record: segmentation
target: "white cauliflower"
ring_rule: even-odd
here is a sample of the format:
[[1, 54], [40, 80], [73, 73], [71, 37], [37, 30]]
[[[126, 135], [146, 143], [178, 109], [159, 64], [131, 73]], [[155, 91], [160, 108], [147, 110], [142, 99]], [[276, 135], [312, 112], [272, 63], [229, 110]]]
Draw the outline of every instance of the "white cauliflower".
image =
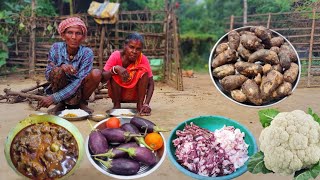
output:
[[261, 151], [264, 153], [264, 160], [266, 168], [276, 173], [279, 173], [283, 175], [290, 175], [299, 170], [310, 167], [318, 162], [320, 158], [320, 125], [314, 120], [312, 116], [300, 110], [296, 110], [291, 112], [283, 112], [274, 117], [269, 126], [262, 130], [259, 138]]

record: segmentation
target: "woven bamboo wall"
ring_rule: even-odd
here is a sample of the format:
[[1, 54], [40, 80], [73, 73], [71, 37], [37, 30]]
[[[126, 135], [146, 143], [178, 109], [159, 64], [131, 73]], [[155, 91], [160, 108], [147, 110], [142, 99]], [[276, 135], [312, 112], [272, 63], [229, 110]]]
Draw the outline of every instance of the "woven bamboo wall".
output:
[[[122, 12], [119, 16], [119, 20], [117, 25], [113, 24], [105, 25], [106, 28], [103, 48], [103, 56], [105, 60], [116, 49], [122, 48], [122, 43], [125, 37], [130, 33], [136, 31], [144, 35], [145, 43], [144, 53], [150, 58], [160, 58], [164, 59], [165, 54], [164, 45], [165, 34], [163, 30], [165, 21], [165, 11], [154, 12], [146, 11], [134, 12]], [[56, 17], [50, 18], [38, 17], [36, 20], [36, 55], [35, 70], [39, 72], [43, 71], [47, 63], [47, 55], [50, 48], [53, 43], [61, 40], [56, 30], [56, 28], [63, 18], [64, 19], [67, 17]], [[29, 67], [29, 43], [30, 39], [28, 33], [24, 33], [10, 37], [9, 41], [13, 42], [14, 45], [10, 47], [9, 58], [7, 62], [8, 65], [17, 65], [19, 68], [27, 70]], [[90, 17], [86, 14], [78, 14], [85, 22], [88, 27], [88, 35], [84, 45], [91, 47], [95, 55], [94, 66], [99, 66], [98, 57], [99, 49], [100, 45], [101, 31], [102, 26], [95, 23], [92, 17]], [[49, 32], [47, 28], [49, 25], [54, 28]], [[163, 20], [156, 20], [161, 18]]]

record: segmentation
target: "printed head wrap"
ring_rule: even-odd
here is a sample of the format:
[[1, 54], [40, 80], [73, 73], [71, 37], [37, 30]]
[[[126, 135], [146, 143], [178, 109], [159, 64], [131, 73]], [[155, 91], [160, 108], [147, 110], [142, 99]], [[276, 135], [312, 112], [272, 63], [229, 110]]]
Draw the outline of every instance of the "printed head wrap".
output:
[[80, 26], [80, 27], [82, 31], [86, 38], [87, 32], [87, 28], [85, 24], [80, 18], [76, 17], [70, 17], [72, 18], [68, 18], [64, 20], [60, 23], [58, 28], [58, 32], [60, 35], [61, 36], [64, 31], [68, 28], [72, 26]]

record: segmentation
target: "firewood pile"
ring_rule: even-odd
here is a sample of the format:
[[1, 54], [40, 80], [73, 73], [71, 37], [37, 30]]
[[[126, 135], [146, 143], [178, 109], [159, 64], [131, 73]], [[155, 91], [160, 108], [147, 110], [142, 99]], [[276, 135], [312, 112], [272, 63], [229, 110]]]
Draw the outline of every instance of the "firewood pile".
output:
[[[45, 88], [49, 86], [50, 82], [40, 83], [40, 81], [37, 81], [35, 86], [30, 87], [26, 88], [19, 91], [14, 91], [9, 88], [6, 88], [3, 90], [5, 94], [1, 95], [0, 93], [0, 102], [3, 102], [11, 104], [23, 102], [28, 102], [28, 103], [33, 109], [37, 110], [39, 109], [37, 106], [39, 100], [44, 97], [48, 95], [45, 94]], [[108, 89], [106, 88], [106, 84], [100, 84], [93, 94], [89, 97], [89, 102], [94, 102], [94, 101], [99, 99], [108, 98]]]

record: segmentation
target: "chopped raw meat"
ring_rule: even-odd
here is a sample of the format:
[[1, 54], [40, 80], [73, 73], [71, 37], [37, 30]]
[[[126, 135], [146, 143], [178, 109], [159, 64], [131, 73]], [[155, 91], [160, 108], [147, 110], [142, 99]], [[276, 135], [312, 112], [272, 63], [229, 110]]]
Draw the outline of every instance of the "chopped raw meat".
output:
[[189, 126], [187, 123], [185, 127], [182, 131], [177, 129], [177, 138], [173, 140], [173, 143], [176, 148], [175, 154], [179, 163], [184, 166], [191, 171], [200, 175], [207, 176], [212, 176], [212, 177], [225, 175], [230, 174], [243, 165], [247, 161], [248, 157], [248, 146], [243, 139], [245, 135], [238, 129], [236, 129], [232, 126], [226, 126], [214, 132], [201, 128], [191, 122]]

